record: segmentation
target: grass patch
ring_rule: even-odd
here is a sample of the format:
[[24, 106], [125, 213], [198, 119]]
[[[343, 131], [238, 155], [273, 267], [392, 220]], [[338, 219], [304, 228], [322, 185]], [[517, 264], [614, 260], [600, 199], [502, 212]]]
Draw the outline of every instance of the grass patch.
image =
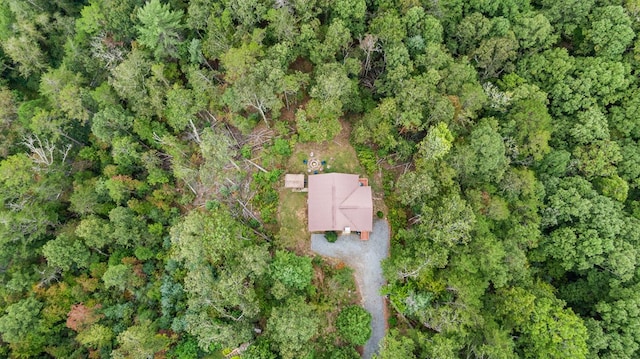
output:
[[362, 176], [366, 174], [359, 162], [355, 150], [346, 139], [338, 142], [326, 142], [322, 144], [318, 144], [300, 143], [296, 144], [294, 152], [290, 159], [287, 167], [290, 173], [307, 173], [307, 165], [302, 161], [308, 160], [312, 151], [315, 157], [326, 162], [325, 169], [320, 173], [335, 173], [333, 172], [358, 174]]
[[280, 189], [280, 200], [278, 214], [278, 221], [280, 226], [278, 235], [278, 239], [276, 243], [279, 247], [295, 251], [301, 254], [309, 251], [309, 245], [310, 235], [307, 229], [307, 204], [306, 206], [307, 197], [307, 193], [293, 192], [288, 189]]

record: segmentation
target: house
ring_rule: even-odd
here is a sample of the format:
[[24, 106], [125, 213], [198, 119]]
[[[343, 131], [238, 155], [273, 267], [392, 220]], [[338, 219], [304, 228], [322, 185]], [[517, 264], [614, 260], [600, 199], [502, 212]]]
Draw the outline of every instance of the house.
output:
[[308, 176], [308, 228], [310, 232], [325, 231], [340, 231], [344, 233], [360, 232], [362, 240], [366, 240], [373, 227], [373, 208], [372, 193], [367, 180], [353, 174], [329, 173]]

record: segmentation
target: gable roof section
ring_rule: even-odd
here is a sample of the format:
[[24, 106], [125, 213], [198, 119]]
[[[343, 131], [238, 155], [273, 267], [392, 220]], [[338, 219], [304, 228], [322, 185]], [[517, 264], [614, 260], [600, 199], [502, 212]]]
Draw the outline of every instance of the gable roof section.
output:
[[367, 186], [360, 186], [358, 175], [335, 173], [308, 176], [309, 195], [308, 200], [308, 225], [309, 231], [325, 231], [330, 230], [343, 231], [346, 227], [350, 227], [351, 231], [371, 231], [373, 223], [373, 208], [371, 188]]
[[367, 187], [359, 186], [352, 192], [350, 196], [345, 199], [339, 207], [338, 213], [344, 216], [350, 223], [351, 230], [358, 231], [372, 231], [372, 213], [373, 211], [371, 187]]

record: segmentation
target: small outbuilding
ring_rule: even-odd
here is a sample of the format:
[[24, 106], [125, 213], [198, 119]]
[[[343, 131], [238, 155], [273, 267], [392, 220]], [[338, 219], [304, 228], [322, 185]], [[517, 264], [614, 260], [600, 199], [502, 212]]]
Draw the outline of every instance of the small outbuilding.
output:
[[298, 189], [303, 189], [305, 186], [305, 175], [303, 174], [286, 174], [285, 177], [285, 188]]

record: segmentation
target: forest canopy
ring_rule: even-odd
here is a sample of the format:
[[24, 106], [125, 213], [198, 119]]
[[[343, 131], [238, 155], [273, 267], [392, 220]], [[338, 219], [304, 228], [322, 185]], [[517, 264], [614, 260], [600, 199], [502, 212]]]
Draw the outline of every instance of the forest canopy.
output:
[[307, 250], [309, 237], [291, 234], [283, 222], [281, 181], [298, 148], [344, 141], [383, 203], [378, 214], [392, 225], [391, 255], [383, 264], [387, 283], [382, 291], [389, 305], [389, 329], [381, 344], [379, 358], [636, 358], [640, 356], [640, 53], [640, 3], [635, 0], [496, 0], [492, 1], [344, 0], [3, 0], [0, 9], [0, 358], [215, 358], [237, 354], [244, 358], [359, 358], [358, 349], [368, 338], [370, 317], [359, 305], [351, 269], [316, 258]]

